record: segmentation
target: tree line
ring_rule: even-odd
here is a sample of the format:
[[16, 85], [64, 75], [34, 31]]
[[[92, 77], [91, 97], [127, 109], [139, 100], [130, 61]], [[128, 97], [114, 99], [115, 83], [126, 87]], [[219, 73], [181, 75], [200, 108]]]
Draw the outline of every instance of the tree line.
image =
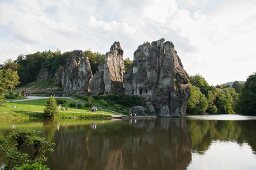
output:
[[192, 76], [190, 78], [190, 85], [189, 83], [190, 91], [190, 95], [188, 103], [187, 112], [189, 114], [233, 114], [237, 113], [247, 115], [256, 115], [256, 74], [254, 73], [253, 75], [249, 76], [246, 82], [244, 83], [236, 81], [230, 85], [226, 85], [210, 86], [206, 80], [202, 76], [198, 75]]
[[[52, 51], [48, 51], [38, 52], [30, 54], [24, 55], [20, 55], [15, 62], [19, 65], [18, 70], [17, 70], [21, 81], [20, 86], [26, 85], [27, 83], [36, 81], [39, 74], [40, 70], [47, 69], [51, 76], [53, 77], [60, 65], [64, 66], [72, 51], [70, 51], [62, 53], [59, 51]], [[105, 55], [98, 52], [94, 52], [90, 50], [85, 50], [84, 52], [83, 50], [84, 56], [88, 57], [91, 67], [92, 73], [95, 74], [98, 69], [99, 65], [104, 63], [105, 57]], [[131, 65], [132, 61], [128, 58], [124, 60], [126, 67], [127, 68]]]

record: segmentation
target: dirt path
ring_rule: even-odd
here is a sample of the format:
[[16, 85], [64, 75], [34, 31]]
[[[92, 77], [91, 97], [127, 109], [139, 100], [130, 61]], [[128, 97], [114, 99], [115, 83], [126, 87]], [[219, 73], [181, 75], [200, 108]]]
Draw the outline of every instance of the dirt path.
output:
[[[14, 100], [8, 101], [11, 102], [16, 102], [25, 101], [32, 100], [43, 99], [47, 99], [50, 97], [36, 96], [26, 96], [26, 98], [22, 99]], [[73, 98], [69, 97], [55, 97], [58, 98], [70, 99], [75, 100]]]

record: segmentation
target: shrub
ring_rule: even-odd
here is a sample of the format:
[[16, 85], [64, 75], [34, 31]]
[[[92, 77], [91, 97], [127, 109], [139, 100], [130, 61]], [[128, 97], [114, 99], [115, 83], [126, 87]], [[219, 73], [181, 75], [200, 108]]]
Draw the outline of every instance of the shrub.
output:
[[108, 106], [109, 106], [108, 102], [106, 100], [102, 99], [100, 99], [99, 103], [102, 105], [107, 107]]
[[78, 103], [77, 105], [77, 109], [78, 107], [79, 109], [82, 108], [82, 104], [80, 103]]
[[90, 95], [87, 100], [88, 106], [91, 107], [92, 106], [94, 101], [92, 97]]
[[60, 105], [62, 105], [66, 103], [66, 99], [57, 98], [56, 100], [58, 105], [62, 104]]
[[13, 99], [17, 98], [17, 94], [13, 93], [8, 93], [10, 94], [6, 94], [5, 97], [7, 99]]
[[54, 119], [58, 113], [59, 111], [58, 112], [58, 107], [56, 99], [55, 99], [52, 95], [48, 100], [45, 106], [47, 107], [44, 109], [44, 116], [45, 118]]
[[75, 102], [71, 102], [69, 105], [69, 107], [76, 107], [76, 103]]

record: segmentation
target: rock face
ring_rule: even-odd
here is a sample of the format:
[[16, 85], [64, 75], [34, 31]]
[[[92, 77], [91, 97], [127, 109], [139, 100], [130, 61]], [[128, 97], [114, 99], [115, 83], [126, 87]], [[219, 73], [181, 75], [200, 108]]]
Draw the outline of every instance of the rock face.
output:
[[104, 64], [98, 66], [98, 71], [94, 74], [93, 78], [90, 83], [90, 92], [95, 95], [99, 95], [104, 94], [105, 90], [104, 77]]
[[106, 94], [115, 93], [122, 93], [123, 91], [123, 80], [124, 70], [123, 51], [121, 47], [119, 42], [114, 42], [114, 43], [111, 47], [109, 52], [106, 53], [106, 55], [104, 67], [104, 76], [105, 92]]
[[168, 41], [165, 41], [165, 39], [161, 39], [150, 43], [145, 43], [139, 46], [135, 53], [134, 52], [133, 70], [129, 72], [125, 75], [125, 79], [124, 83], [125, 93], [131, 95], [137, 95], [145, 97], [147, 101], [147, 107], [150, 108], [150, 112], [153, 112], [153, 110], [160, 116], [169, 116], [173, 115], [177, 116], [184, 115], [186, 110], [187, 102], [189, 95], [189, 90], [188, 83], [189, 79], [187, 74], [182, 65], [180, 58], [179, 58], [172, 42]]
[[132, 107], [129, 112], [130, 112], [130, 114], [134, 115], [138, 115], [142, 116], [147, 114], [147, 109], [145, 107], [141, 106], [134, 106], [136, 107]]
[[39, 73], [37, 77], [37, 81], [43, 81], [49, 79], [51, 76], [48, 69], [44, 68], [45, 69], [40, 69]]
[[59, 81], [61, 85], [65, 92], [65, 93], [69, 94], [88, 93], [88, 91], [89, 83], [92, 77], [91, 67], [88, 58], [84, 55], [82, 51], [78, 50], [72, 52], [68, 58], [65, 66], [64, 67], [60, 67], [55, 74], [55, 79], [57, 84]]

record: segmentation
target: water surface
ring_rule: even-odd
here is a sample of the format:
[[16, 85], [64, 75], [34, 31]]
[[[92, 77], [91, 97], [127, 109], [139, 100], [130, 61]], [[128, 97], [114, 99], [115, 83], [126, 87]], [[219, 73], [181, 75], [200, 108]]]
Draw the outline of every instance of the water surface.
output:
[[0, 132], [5, 133], [10, 130], [28, 127], [34, 129], [42, 131], [44, 136], [56, 143], [55, 151], [49, 154], [47, 165], [54, 170], [115, 170], [144, 170], [187, 169], [195, 170], [202, 169], [224, 169], [256, 169], [256, 140], [255, 136], [256, 128], [256, 121], [250, 118], [240, 117], [240, 119], [223, 120], [217, 117], [216, 119], [194, 118], [177, 118], [140, 120], [98, 121], [60, 122], [38, 122], [18, 124], [0, 124]]

